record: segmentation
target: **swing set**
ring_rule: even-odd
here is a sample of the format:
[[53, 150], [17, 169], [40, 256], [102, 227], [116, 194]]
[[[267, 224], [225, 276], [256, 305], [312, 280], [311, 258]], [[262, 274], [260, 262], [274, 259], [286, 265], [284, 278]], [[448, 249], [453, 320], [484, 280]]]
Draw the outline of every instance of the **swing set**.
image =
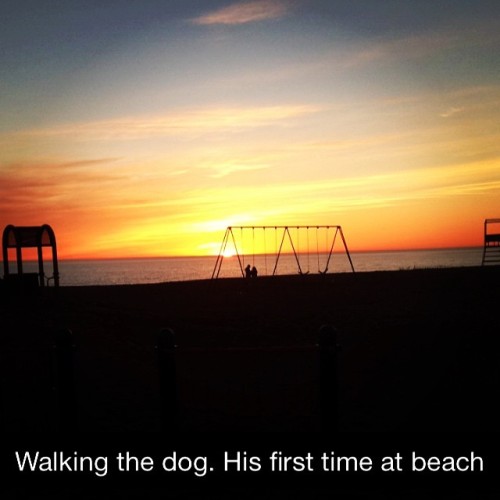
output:
[[[245, 264], [251, 260], [252, 266], [255, 266], [257, 259], [264, 268], [264, 275], [276, 275], [281, 257], [286, 253], [293, 255], [298, 273], [302, 275], [310, 273], [315, 260], [317, 264], [317, 272], [324, 275], [328, 272], [335, 244], [339, 238], [343, 246], [352, 271], [355, 272], [353, 264], [341, 226], [331, 226], [319, 225], [317, 226], [230, 226], [226, 229], [213, 271], [212, 278], [218, 279], [224, 260], [229, 257], [236, 257], [241, 275], [245, 278]], [[274, 251], [268, 251], [274, 244]], [[272, 268], [272, 273], [267, 272]]]

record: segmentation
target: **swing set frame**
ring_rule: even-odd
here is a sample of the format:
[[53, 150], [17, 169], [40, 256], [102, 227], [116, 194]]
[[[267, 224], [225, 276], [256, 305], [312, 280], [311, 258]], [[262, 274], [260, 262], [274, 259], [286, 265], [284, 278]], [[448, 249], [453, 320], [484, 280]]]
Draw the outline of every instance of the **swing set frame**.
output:
[[[334, 230], [325, 265], [324, 270], [320, 269], [318, 234], [316, 234], [316, 251], [318, 258], [318, 270], [319, 274], [327, 274], [328, 268], [337, 238], [339, 236], [350, 264], [351, 269], [354, 274], [354, 267], [341, 226], [337, 225], [332, 226], [328, 225], [312, 225], [310, 226], [301, 225], [297, 226], [227, 226], [212, 274], [212, 279], [218, 279], [229, 242], [233, 242], [234, 254], [237, 258], [242, 277], [245, 277], [243, 254], [239, 251], [234, 231], [240, 231], [242, 235], [245, 230], [251, 230], [253, 239], [255, 241], [255, 230], [264, 230], [264, 246], [265, 244], [265, 230], [275, 230], [275, 241], [277, 242], [278, 232], [282, 231], [280, 241], [279, 247], [275, 253], [275, 258], [272, 275], [275, 276], [280, 258], [282, 254], [283, 247], [287, 237], [294, 256], [299, 274], [309, 274], [309, 269], [306, 273], [302, 268], [299, 257], [299, 240], [295, 246], [291, 230], [295, 229], [297, 232], [297, 241], [299, 238], [300, 230], [306, 230], [308, 244], [307, 252], [309, 260], [309, 230], [326, 230], [328, 235], [329, 229]], [[265, 248], [264, 255], [266, 259], [268, 254]]]

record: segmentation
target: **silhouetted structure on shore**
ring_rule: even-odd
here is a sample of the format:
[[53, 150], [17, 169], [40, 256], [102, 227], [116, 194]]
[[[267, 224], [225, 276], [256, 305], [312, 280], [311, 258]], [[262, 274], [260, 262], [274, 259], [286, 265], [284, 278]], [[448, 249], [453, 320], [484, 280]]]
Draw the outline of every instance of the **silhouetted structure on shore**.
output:
[[[495, 219], [485, 219], [484, 224], [484, 245], [483, 250], [482, 265], [489, 264], [500, 264], [500, 217]], [[495, 227], [497, 232], [493, 232]]]
[[[276, 275], [280, 258], [285, 251], [284, 246], [288, 244], [295, 260], [299, 274], [309, 274], [311, 261], [315, 258], [317, 262], [317, 270], [319, 274], [327, 274], [337, 237], [340, 239], [349, 262], [352, 272], [354, 272], [354, 267], [341, 226], [329, 226], [319, 225], [315, 226], [227, 226], [211, 278], [218, 278], [224, 258], [228, 249], [228, 244], [232, 243], [234, 254], [238, 260], [240, 270], [243, 277], [248, 276], [249, 266], [245, 267], [245, 255], [251, 255], [253, 268], [255, 268], [255, 260], [257, 249], [263, 258], [264, 269], [267, 270], [268, 264], [268, 257], [273, 267], [272, 276]], [[301, 262], [300, 255], [304, 256], [307, 263], [306, 267]], [[245, 237], [250, 233], [250, 244], [245, 243]], [[324, 261], [320, 263], [320, 255], [327, 256]], [[320, 244], [320, 234], [325, 242]], [[274, 251], [269, 250], [274, 244]], [[251, 246], [251, 252], [247, 251]]]
[[[59, 277], [57, 251], [55, 233], [49, 225], [45, 224], [40, 226], [19, 226], [9, 225], [5, 227], [2, 240], [3, 254], [4, 278], [8, 283], [12, 283], [15, 288], [22, 290], [26, 288], [43, 287], [48, 284], [49, 280], [53, 280], [55, 286], [59, 286]], [[24, 273], [22, 248], [36, 248], [38, 260], [38, 273]], [[45, 275], [43, 256], [43, 247], [50, 247], [52, 251], [52, 260], [53, 274], [50, 278]], [[17, 274], [10, 273], [9, 258], [9, 249], [15, 249], [16, 253], [17, 269]]]

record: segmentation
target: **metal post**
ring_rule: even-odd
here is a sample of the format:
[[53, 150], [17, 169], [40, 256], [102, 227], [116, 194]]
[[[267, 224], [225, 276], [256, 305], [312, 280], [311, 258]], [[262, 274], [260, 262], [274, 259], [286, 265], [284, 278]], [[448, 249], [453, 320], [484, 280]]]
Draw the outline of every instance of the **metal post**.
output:
[[217, 278], [218, 278], [220, 271], [222, 263], [223, 256], [227, 243], [228, 234], [229, 228], [227, 228], [225, 233], [221, 247], [218, 255], [217, 258], [212, 275], [212, 279]]
[[320, 394], [321, 430], [324, 432], [336, 432], [338, 420], [338, 391], [337, 368], [337, 353], [338, 349], [337, 340], [337, 331], [332, 325], [323, 325], [319, 331], [319, 346]]
[[344, 245], [345, 250], [350, 263], [353, 274], [355, 272], [353, 263], [351, 258], [350, 253], [348, 249], [346, 241], [341, 227], [339, 226], [338, 230], [339, 229], [342, 241]]
[[52, 246], [52, 252], [53, 268], [54, 286], [58, 288], [60, 283], [59, 270], [58, 264], [57, 249], [55, 240], [55, 236], [54, 239]]
[[283, 234], [277, 255], [275, 265], [273, 271], [273, 277], [276, 273], [278, 263], [281, 253], [282, 249], [286, 234], [287, 227], [284, 227]]
[[22, 250], [20, 244], [17, 244], [16, 249], [16, 253], [17, 265], [18, 273], [19, 275], [23, 274], [23, 269], [22, 254]]
[[175, 354], [176, 349], [175, 340], [175, 335], [172, 329], [168, 328], [164, 328], [159, 332], [156, 346], [159, 375], [160, 395], [160, 405], [162, 426], [164, 431], [172, 431], [176, 429], [178, 422], [178, 407]]
[[[293, 242], [293, 240], [289, 231], [289, 229], [287, 226], [286, 231], [288, 234], [292, 250], [295, 257], [299, 272], [299, 274], [303, 274], [302, 271], [299, 258], [294, 245]], [[297, 227], [297, 232], [299, 229], [299, 227]]]
[[37, 249], [39, 277], [39, 287], [44, 287], [45, 285], [45, 275], [43, 261], [43, 253], [42, 246], [38, 245]]
[[74, 367], [74, 352], [75, 348], [73, 340], [73, 335], [70, 329], [64, 329], [57, 332], [55, 339], [54, 350], [54, 357], [53, 361], [54, 365], [54, 390], [56, 398], [58, 421], [58, 428], [62, 431], [75, 431], [77, 427], [76, 401], [75, 392]]
[[[330, 249], [326, 263], [325, 268], [322, 274], [326, 274], [328, 270], [331, 257], [333, 253], [334, 247], [336, 240], [336, 238], [340, 228], [337, 226], [335, 229], [335, 231]], [[327, 227], [327, 235], [329, 227]]]
[[5, 422], [5, 412], [4, 393], [4, 381], [3, 376], [0, 376], [0, 429], [4, 430]]
[[[244, 264], [241, 259], [238, 251], [234, 234], [232, 229], [231, 227], [227, 229], [231, 230], [230, 231], [230, 234], [232, 238], [235, 251], [239, 264], [242, 277], [245, 277], [244, 266]], [[244, 252], [244, 250], [242, 247], [242, 252]]]

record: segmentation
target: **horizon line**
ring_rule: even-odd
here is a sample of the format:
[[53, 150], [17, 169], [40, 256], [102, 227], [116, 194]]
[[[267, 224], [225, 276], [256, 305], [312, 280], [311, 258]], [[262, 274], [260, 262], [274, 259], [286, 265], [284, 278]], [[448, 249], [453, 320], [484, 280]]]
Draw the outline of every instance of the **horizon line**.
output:
[[[149, 255], [140, 256], [92, 257], [85, 256], [79, 257], [66, 257], [58, 258], [58, 262], [71, 261], [104, 261], [127, 260], [152, 260], [190, 258], [188, 259], [201, 258], [217, 258], [219, 254], [215, 254], [209, 255], [206, 254], [202, 255], [157, 255], [153, 256]], [[425, 251], [482, 249], [483, 245], [468, 245], [466, 246], [436, 247], [416, 248], [384, 249], [368, 249], [353, 250], [349, 249], [349, 253], [353, 254], [376, 253], [393, 253], [406, 252]], [[239, 256], [265, 256], [276, 255], [275, 251], [265, 253], [259, 252], [254, 253], [240, 253]], [[294, 252], [281, 252], [281, 255], [294, 255]], [[37, 259], [27, 259], [22, 262], [37, 262]], [[322, 254], [329, 253], [329, 250], [324, 250], [319, 253]], [[307, 252], [296, 252], [300, 255], [307, 255]], [[347, 253], [343, 249], [335, 253]], [[316, 250], [308, 253], [311, 254], [317, 254]], [[238, 256], [235, 254], [227, 258], [233, 258]], [[3, 264], [3, 259], [0, 260]]]

